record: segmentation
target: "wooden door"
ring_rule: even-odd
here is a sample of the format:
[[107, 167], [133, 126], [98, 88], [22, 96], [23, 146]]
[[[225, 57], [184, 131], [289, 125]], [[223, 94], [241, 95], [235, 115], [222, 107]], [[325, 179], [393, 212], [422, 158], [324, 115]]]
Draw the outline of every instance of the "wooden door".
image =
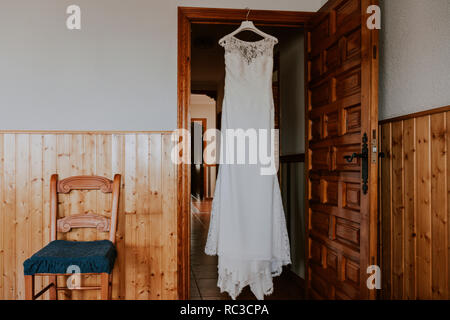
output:
[[[306, 211], [307, 215], [307, 293], [309, 298], [328, 299], [370, 299], [376, 297], [376, 292], [367, 288], [367, 266], [377, 264], [377, 150], [372, 148], [377, 146], [378, 102], [378, 30], [369, 30], [366, 22], [370, 15], [366, 13], [368, 6], [377, 2], [369, 0], [330, 0], [309, 23], [307, 29], [306, 62], [307, 92], [306, 105], [307, 155], [306, 159], [307, 191]], [[366, 145], [368, 153], [367, 160], [350, 156], [354, 154], [361, 154]], [[367, 184], [363, 183], [363, 165], [367, 165]]]

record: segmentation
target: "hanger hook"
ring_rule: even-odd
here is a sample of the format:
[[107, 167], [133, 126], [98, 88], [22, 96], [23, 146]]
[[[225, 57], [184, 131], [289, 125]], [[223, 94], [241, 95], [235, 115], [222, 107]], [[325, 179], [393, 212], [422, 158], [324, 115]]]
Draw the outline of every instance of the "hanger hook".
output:
[[251, 10], [248, 6], [246, 9], [247, 9], [246, 20], [247, 22], [248, 20], [248, 18]]

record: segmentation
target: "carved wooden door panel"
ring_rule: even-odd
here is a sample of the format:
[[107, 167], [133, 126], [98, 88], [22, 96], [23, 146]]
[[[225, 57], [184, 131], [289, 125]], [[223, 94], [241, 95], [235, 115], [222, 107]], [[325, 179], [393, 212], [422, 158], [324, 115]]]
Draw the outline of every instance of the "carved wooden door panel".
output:
[[307, 189], [307, 269], [306, 276], [308, 297], [322, 299], [367, 299], [375, 297], [375, 292], [367, 288], [367, 266], [377, 264], [377, 150], [372, 148], [377, 146], [378, 104], [378, 30], [369, 30], [366, 22], [370, 15], [366, 13], [368, 6], [377, 3], [369, 0], [330, 0], [307, 27], [306, 63], [307, 91], [306, 105], [307, 125], [307, 155], [306, 159]]

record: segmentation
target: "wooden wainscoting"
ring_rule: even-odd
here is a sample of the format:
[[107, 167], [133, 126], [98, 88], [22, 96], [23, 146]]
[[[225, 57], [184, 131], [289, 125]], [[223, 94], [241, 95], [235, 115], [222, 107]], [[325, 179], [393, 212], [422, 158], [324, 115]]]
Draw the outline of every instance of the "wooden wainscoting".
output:
[[448, 154], [450, 147], [450, 106], [381, 122], [380, 127], [380, 137], [381, 151], [386, 155], [380, 162], [380, 220], [381, 232], [380, 253], [382, 272], [382, 299], [450, 299], [449, 289], [449, 237], [450, 233], [449, 216], [449, 192], [450, 158]]
[[[74, 133], [34, 132], [26, 133], [0, 132], [0, 299], [24, 299], [23, 261], [49, 242], [49, 186], [51, 173], [59, 173], [60, 179], [74, 175], [99, 175], [112, 178], [115, 173], [122, 173], [122, 182], [117, 237], [118, 256], [113, 274], [113, 299], [177, 299], [177, 234], [176, 165], [172, 164], [170, 157], [172, 145], [170, 134], [166, 132], [144, 133]], [[68, 195], [59, 195], [59, 217], [73, 213], [94, 212], [107, 215], [106, 208], [110, 207], [110, 196], [97, 191], [76, 191]], [[76, 229], [66, 235], [59, 234], [58, 239], [81, 240], [94, 240], [97, 236], [96, 231], [89, 229]], [[96, 291], [74, 292], [60, 290], [59, 299], [96, 299], [100, 295]], [[83, 277], [83, 284], [88, 285], [99, 283], [99, 279], [92, 277]], [[48, 284], [37, 277], [36, 291]], [[98, 236], [108, 237], [106, 233]]]

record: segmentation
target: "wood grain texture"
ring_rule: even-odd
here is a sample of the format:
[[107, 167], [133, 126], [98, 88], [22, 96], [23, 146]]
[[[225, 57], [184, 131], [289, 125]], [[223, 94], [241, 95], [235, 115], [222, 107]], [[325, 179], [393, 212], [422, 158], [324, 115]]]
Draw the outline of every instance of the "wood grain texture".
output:
[[306, 48], [306, 118], [306, 164], [305, 168], [307, 194], [306, 209], [307, 235], [310, 241], [307, 247], [306, 273], [306, 285], [309, 297], [328, 299], [375, 299], [375, 291], [367, 288], [367, 267], [377, 264], [378, 219], [377, 214], [378, 197], [378, 157], [370, 152], [367, 167], [368, 182], [365, 186], [361, 183], [362, 159], [344, 160], [355, 153], [361, 153], [363, 135], [368, 137], [368, 148], [376, 147], [378, 134], [378, 32], [366, 28], [366, 9], [371, 4], [378, 4], [373, 0], [329, 0], [307, 25]]
[[[403, 122], [397, 122], [392, 124], [392, 150], [391, 154], [392, 160], [392, 233], [393, 231], [392, 240], [392, 257], [402, 257], [403, 252], [404, 222], [404, 209], [403, 200], [404, 177], [403, 172], [404, 168], [403, 139]], [[403, 297], [403, 269], [404, 271], [403, 259], [393, 259], [392, 264], [392, 272], [393, 270], [392, 282], [393, 298], [396, 299]]]
[[431, 265], [432, 285], [432, 299], [448, 299], [448, 261], [447, 256], [448, 246], [443, 246], [447, 241], [448, 208], [447, 207], [447, 177], [446, 172], [447, 158], [447, 152], [446, 135], [447, 131], [446, 124], [446, 113], [438, 113], [430, 116], [431, 170], [431, 211], [432, 257]]
[[417, 290], [417, 298], [422, 299], [430, 299], [431, 297], [431, 233], [431, 186], [430, 179], [431, 171], [430, 160], [431, 156], [430, 141], [430, 116], [416, 119], [416, 128], [417, 158], [419, 166], [417, 168], [417, 185], [420, 192], [416, 193], [418, 210], [417, 223], [418, 227], [417, 260], [417, 271], [418, 275]]
[[[187, 7], [179, 7], [179, 11], [190, 21], [194, 23], [221, 24], [239, 24], [247, 18], [248, 9], [233, 9], [211, 8]], [[252, 20], [257, 25], [262, 25], [286, 27], [302, 27], [316, 14], [313, 12], [278, 11], [270, 10], [251, 10], [248, 19]]]
[[416, 162], [415, 123], [415, 119], [409, 119], [403, 122], [403, 139], [404, 161], [404, 235], [403, 239], [404, 247], [404, 283], [404, 297], [407, 299], [413, 299], [416, 295], [416, 266], [415, 262], [416, 252], [416, 242], [417, 226], [416, 219], [417, 215], [416, 196], [417, 189], [416, 186]]
[[392, 174], [391, 157], [392, 141], [391, 137], [392, 133], [392, 127], [390, 123], [380, 128], [380, 142], [381, 150], [384, 150], [385, 156], [380, 162], [380, 173], [381, 177], [380, 182], [380, 211], [381, 223], [380, 232], [381, 236], [379, 249], [381, 260], [381, 267], [383, 272], [382, 281], [382, 292], [381, 297], [385, 299], [390, 298], [392, 294], [392, 231], [391, 233], [392, 225]]
[[448, 154], [450, 139], [448, 132], [450, 111], [445, 107], [430, 112], [407, 116], [384, 122], [380, 125], [381, 135], [380, 149], [385, 155], [381, 165], [381, 183], [382, 187], [380, 214], [382, 218], [382, 239], [381, 248], [383, 280], [382, 297], [386, 299], [449, 299], [449, 217], [450, 219], [448, 184], [450, 158]]
[[[177, 264], [177, 185], [176, 166], [169, 160], [173, 144], [169, 132], [129, 133], [29, 132], [0, 132], [0, 225], [2, 236], [0, 240], [0, 299], [25, 299], [25, 287], [22, 267], [23, 261], [49, 242], [50, 226], [50, 175], [58, 172], [60, 179], [74, 175], [97, 175], [112, 178], [114, 173], [122, 174], [122, 181], [116, 240], [118, 255], [112, 279], [113, 283], [112, 299], [176, 299], [178, 271]], [[79, 213], [99, 214], [110, 218], [111, 196], [95, 190], [74, 190], [69, 194], [59, 194], [59, 218]], [[67, 233], [58, 233], [58, 239], [83, 240], [106, 239], [109, 234], [95, 229], [75, 229]], [[93, 290], [73, 292], [60, 290], [58, 299], [98, 299], [101, 293]], [[100, 276], [88, 275], [82, 278], [82, 286], [100, 285]], [[50, 284], [46, 278], [35, 277], [35, 293]], [[64, 286], [66, 277], [62, 276], [58, 278], [58, 286]], [[48, 299], [50, 294], [46, 293], [38, 299]]]

